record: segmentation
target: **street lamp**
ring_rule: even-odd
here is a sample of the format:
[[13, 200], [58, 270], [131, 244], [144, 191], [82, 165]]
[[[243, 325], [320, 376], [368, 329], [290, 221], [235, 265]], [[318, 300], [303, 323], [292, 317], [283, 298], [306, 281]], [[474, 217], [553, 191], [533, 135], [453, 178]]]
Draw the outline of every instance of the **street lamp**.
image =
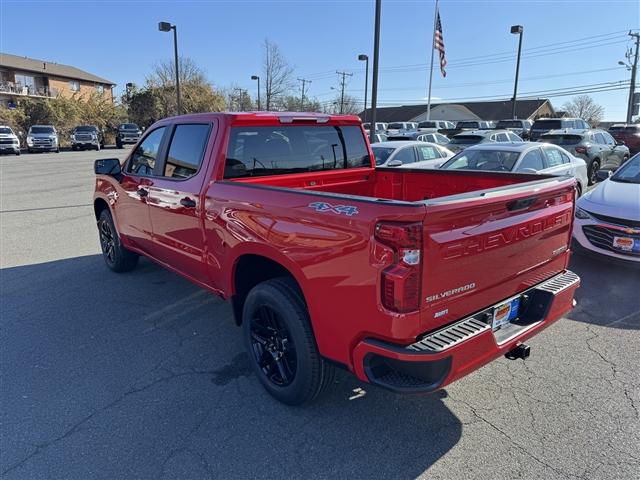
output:
[[[368, 83], [369, 61], [368, 55], [364, 54], [360, 54], [358, 57], [358, 61], [365, 61], [366, 63], [365, 83], [364, 100], [364, 107], [363, 122], [366, 123], [367, 109], [367, 101]], [[374, 128], [375, 130], [375, 125]]]
[[251, 78], [253, 80], [257, 80], [258, 94], [257, 98], [258, 108], [259, 112], [261, 109], [260, 90], [260, 77], [256, 75], [252, 75]]
[[173, 30], [174, 42], [174, 60], [175, 64], [176, 84], [177, 108], [177, 114], [180, 115], [182, 111], [181, 106], [180, 86], [179, 81], [179, 63], [178, 58], [177, 35], [177, 29], [176, 25], [172, 25], [168, 22], [159, 22], [158, 27], [159, 31], [166, 32]]
[[514, 88], [514, 92], [512, 102], [512, 114], [511, 118], [514, 119], [516, 118], [516, 102], [518, 81], [520, 64], [521, 53], [522, 41], [523, 30], [523, 26], [519, 25], [511, 26], [510, 33], [519, 35], [516, 71]]

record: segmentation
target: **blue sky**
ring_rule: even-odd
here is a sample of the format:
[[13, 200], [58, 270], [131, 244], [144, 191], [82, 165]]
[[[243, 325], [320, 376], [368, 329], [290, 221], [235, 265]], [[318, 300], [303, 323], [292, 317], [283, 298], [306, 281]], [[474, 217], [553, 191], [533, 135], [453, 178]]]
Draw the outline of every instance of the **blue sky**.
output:
[[[324, 103], [333, 100], [338, 82], [337, 70], [352, 72], [346, 91], [362, 99], [364, 84], [364, 62], [357, 62], [357, 54], [367, 53], [372, 60], [374, 0], [360, 1], [301, 0], [279, 1], [174, 1], [0, 0], [0, 51], [73, 65], [117, 82], [119, 93], [127, 82], [141, 83], [154, 62], [172, 58], [172, 35], [157, 31], [157, 22], [163, 20], [178, 24], [180, 53], [198, 62], [214, 85], [221, 87], [233, 85], [246, 88], [254, 95], [256, 86], [249, 76], [261, 73], [262, 43], [265, 37], [275, 42], [295, 69], [295, 77], [309, 78], [309, 95]], [[545, 91], [599, 87], [630, 79], [628, 70], [618, 65], [630, 43], [627, 30], [640, 28], [640, 1], [493, 1], [441, 0], [440, 8], [449, 67], [446, 79], [434, 70], [433, 96], [445, 101], [483, 97], [509, 98], [512, 94], [517, 36], [508, 33], [512, 24], [524, 24], [523, 48], [519, 92], [545, 97]], [[426, 97], [433, 19], [434, 1], [383, 0], [379, 88], [379, 105], [421, 103]], [[624, 120], [628, 88], [590, 94], [605, 107], [605, 120]], [[571, 96], [551, 97], [557, 109]]]

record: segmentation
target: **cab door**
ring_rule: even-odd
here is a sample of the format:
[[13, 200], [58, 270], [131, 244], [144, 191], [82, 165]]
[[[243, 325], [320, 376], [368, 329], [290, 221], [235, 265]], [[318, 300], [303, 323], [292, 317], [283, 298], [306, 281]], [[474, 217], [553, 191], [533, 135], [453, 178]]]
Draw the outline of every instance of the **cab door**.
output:
[[149, 132], [131, 154], [124, 166], [122, 179], [119, 184], [118, 193], [114, 209], [116, 225], [119, 233], [126, 243], [147, 253], [151, 253], [152, 237], [152, 229], [148, 205], [148, 199], [149, 189], [153, 187], [155, 179], [154, 175], [156, 164], [164, 145], [167, 127], [161, 126]]
[[160, 160], [158, 175], [150, 187], [147, 199], [153, 232], [152, 256], [194, 279], [206, 284], [210, 283], [204, 248], [205, 243], [204, 236], [202, 192], [203, 186], [209, 175], [207, 158], [209, 139], [214, 137], [215, 124], [211, 122], [183, 122], [168, 127], [166, 152]]

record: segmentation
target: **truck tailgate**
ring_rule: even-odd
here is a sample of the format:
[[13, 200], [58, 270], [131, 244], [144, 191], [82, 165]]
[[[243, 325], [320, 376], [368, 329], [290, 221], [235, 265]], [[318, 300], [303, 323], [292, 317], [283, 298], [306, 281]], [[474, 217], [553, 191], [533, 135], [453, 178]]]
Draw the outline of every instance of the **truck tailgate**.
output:
[[567, 264], [574, 210], [575, 182], [574, 178], [556, 177], [527, 183], [453, 196], [427, 201], [424, 225], [424, 251], [421, 314], [421, 322], [425, 332], [434, 329], [506, 299], [564, 270]]

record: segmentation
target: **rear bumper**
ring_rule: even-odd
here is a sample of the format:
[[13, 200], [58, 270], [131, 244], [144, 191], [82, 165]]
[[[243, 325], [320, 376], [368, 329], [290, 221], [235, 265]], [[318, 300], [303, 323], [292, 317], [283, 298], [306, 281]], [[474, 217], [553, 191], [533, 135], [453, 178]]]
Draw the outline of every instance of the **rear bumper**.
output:
[[407, 393], [421, 393], [432, 392], [449, 384], [510, 351], [525, 340], [533, 336], [564, 315], [573, 308], [573, 296], [580, 283], [579, 277], [572, 272], [566, 271], [520, 293], [528, 300], [521, 314], [512, 324], [493, 333], [490, 325], [493, 308], [501, 302], [471, 316], [423, 336], [415, 343], [404, 346], [373, 339], [365, 339], [356, 346], [353, 352], [355, 372], [359, 379], [393, 391]]

